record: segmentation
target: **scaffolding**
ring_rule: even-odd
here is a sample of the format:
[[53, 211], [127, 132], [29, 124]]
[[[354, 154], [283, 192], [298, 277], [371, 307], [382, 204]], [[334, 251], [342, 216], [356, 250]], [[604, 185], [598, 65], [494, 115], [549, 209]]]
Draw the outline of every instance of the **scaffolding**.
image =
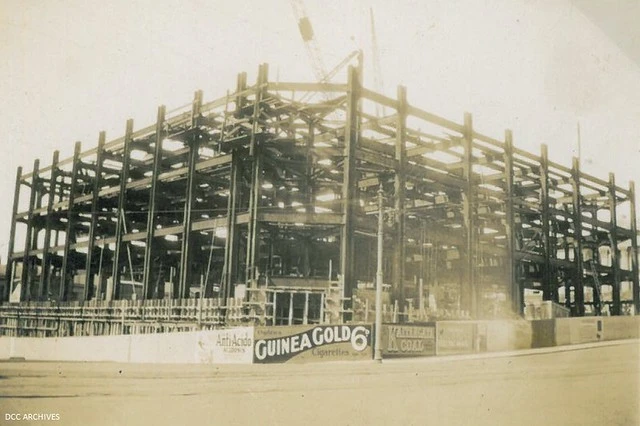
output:
[[[262, 318], [275, 318], [274, 297], [251, 298], [262, 289], [307, 289], [307, 296], [323, 288], [323, 319], [330, 300], [338, 305], [334, 312], [343, 321], [354, 319], [354, 295], [375, 281], [377, 190], [383, 188], [387, 213], [384, 248], [384, 283], [390, 283], [390, 300], [402, 310], [412, 305], [422, 312], [430, 300], [461, 317], [482, 318], [495, 308], [486, 305], [502, 299], [501, 309], [521, 316], [527, 289], [542, 291], [543, 299], [565, 305], [576, 316], [601, 313], [605, 305], [609, 314], [640, 313], [638, 258], [634, 184], [619, 188], [612, 173], [606, 181], [583, 173], [576, 158], [569, 168], [549, 160], [545, 144], [538, 156], [515, 147], [509, 129], [501, 141], [474, 131], [472, 116], [466, 112], [461, 125], [408, 104], [405, 87], [399, 86], [395, 100], [362, 87], [357, 69], [350, 67], [346, 84], [269, 82], [267, 65], [260, 65], [256, 83], [248, 86], [246, 72], [238, 75], [236, 91], [206, 104], [200, 91], [189, 106], [168, 113], [159, 106], [155, 125], [136, 130], [129, 119], [123, 136], [107, 143], [105, 132], [100, 133], [97, 147], [84, 151], [78, 141], [72, 158], [60, 160], [57, 150], [50, 166], [42, 167], [37, 159], [30, 174], [18, 167], [12, 218], [4, 302], [88, 303], [92, 301], [205, 299], [238, 300], [261, 306]], [[629, 227], [621, 227], [619, 207], [628, 205]], [[25, 236], [23, 248], [16, 248], [17, 235]], [[379, 118], [376, 107], [389, 113]]]

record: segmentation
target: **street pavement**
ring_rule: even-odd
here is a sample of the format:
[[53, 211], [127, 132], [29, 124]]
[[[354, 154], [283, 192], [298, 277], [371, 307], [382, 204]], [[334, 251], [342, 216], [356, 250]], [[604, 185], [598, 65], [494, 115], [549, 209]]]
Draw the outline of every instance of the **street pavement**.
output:
[[[493, 425], [640, 425], [640, 341], [628, 341], [609, 344], [537, 350], [516, 353], [434, 358], [385, 360], [382, 364], [370, 362], [270, 365], [168, 365], [91, 363], [0, 362], [0, 424], [119, 425]], [[29, 414], [49, 414], [50, 421], [9, 420], [18, 416], [29, 418]]]

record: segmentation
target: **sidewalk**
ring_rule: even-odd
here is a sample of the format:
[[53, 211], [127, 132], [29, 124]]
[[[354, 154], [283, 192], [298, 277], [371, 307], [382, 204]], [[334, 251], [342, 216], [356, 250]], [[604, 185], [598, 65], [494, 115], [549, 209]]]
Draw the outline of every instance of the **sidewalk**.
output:
[[537, 348], [498, 352], [488, 352], [454, 355], [448, 355], [424, 357], [407, 357], [387, 358], [383, 359], [383, 363], [421, 362], [430, 363], [445, 362], [463, 360], [485, 359], [490, 358], [512, 357], [552, 353], [574, 351], [599, 347], [614, 346], [628, 344], [640, 344], [640, 339], [627, 339], [623, 340], [617, 340], [597, 342], [571, 345]]

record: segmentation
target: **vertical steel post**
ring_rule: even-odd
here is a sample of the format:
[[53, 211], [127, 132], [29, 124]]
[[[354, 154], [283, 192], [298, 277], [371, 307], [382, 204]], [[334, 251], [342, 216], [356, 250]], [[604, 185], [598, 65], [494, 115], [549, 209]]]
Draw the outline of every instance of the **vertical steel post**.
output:
[[249, 216], [246, 251], [246, 269], [245, 280], [248, 288], [256, 285], [257, 279], [257, 264], [259, 252], [259, 236], [258, 209], [260, 202], [261, 192], [262, 154], [258, 144], [257, 136], [260, 131], [260, 123], [261, 105], [265, 90], [264, 86], [267, 81], [268, 69], [266, 64], [261, 64], [259, 69], [255, 95], [255, 100], [252, 119], [252, 127], [250, 140], [249, 153], [252, 165], [250, 195], [248, 211]]
[[315, 128], [314, 123], [309, 123], [308, 130], [309, 135], [306, 142], [306, 160], [305, 171], [306, 201], [307, 205], [306, 210], [309, 213], [314, 213], [315, 198], [314, 197], [313, 174], [314, 173], [313, 152], [315, 134]]
[[192, 242], [191, 234], [192, 228], [192, 212], [195, 195], [194, 194], [196, 178], [196, 166], [199, 156], [200, 139], [201, 135], [197, 129], [202, 103], [202, 91], [197, 91], [194, 96], [194, 100], [192, 104], [192, 110], [191, 127], [195, 132], [190, 142], [188, 164], [188, 171], [186, 187], [185, 202], [183, 222], [180, 267], [179, 290], [179, 298], [188, 298], [191, 278]]
[[613, 300], [611, 312], [612, 315], [621, 315], [621, 309], [620, 258], [618, 247], [617, 218], [617, 203], [616, 194], [615, 173], [609, 173], [609, 202], [610, 224], [610, 232], [609, 230], [611, 249], [611, 264], [613, 271], [613, 285], [612, 298]]
[[394, 265], [394, 285], [398, 291], [396, 295], [399, 300], [401, 310], [404, 310], [405, 300], [404, 282], [405, 276], [405, 223], [406, 219], [405, 212], [406, 158], [406, 147], [405, 143], [406, 135], [406, 109], [407, 105], [406, 94], [406, 88], [403, 86], [398, 86], [397, 93], [398, 103], [396, 129], [395, 152], [395, 158], [397, 165], [394, 182], [395, 190], [395, 236]]
[[575, 263], [576, 269], [574, 288], [576, 312], [576, 316], [584, 316], [585, 311], [584, 300], [584, 275], [583, 255], [582, 218], [582, 199], [580, 191], [580, 170], [579, 159], [574, 157], [572, 163], [571, 183], [572, 185], [573, 210], [574, 232]]
[[48, 196], [47, 209], [45, 220], [45, 232], [43, 245], [42, 264], [42, 271], [40, 277], [38, 291], [38, 297], [42, 300], [46, 300], [48, 296], [49, 287], [48, 289], [50, 262], [49, 258], [51, 242], [51, 232], [53, 205], [55, 200], [58, 174], [59, 151], [55, 150], [53, 154]]
[[507, 259], [506, 272], [507, 284], [513, 311], [520, 315], [522, 312], [522, 302], [520, 285], [517, 273], [516, 244], [516, 230], [514, 200], [514, 173], [513, 150], [513, 140], [512, 131], [508, 129], [505, 132], [505, 148], [504, 153], [505, 175], [505, 207], [506, 221], [505, 225], [507, 252]]
[[96, 230], [98, 221], [99, 209], [99, 193], [102, 186], [102, 172], [104, 148], [106, 133], [104, 131], [100, 132], [96, 154], [95, 177], [94, 176], [91, 210], [91, 215], [88, 240], [87, 257], [85, 267], [85, 277], [84, 300], [89, 301], [95, 295], [93, 289], [93, 254], [95, 247]]
[[232, 157], [230, 175], [229, 191], [227, 203], [227, 219], [226, 224], [227, 234], [225, 244], [225, 251], [222, 278], [222, 286], [221, 293], [225, 301], [231, 296], [231, 290], [234, 282], [237, 263], [237, 258], [236, 254], [237, 246], [236, 220], [238, 192], [238, 184], [239, 160], [237, 152], [233, 152]]
[[4, 292], [2, 296], [2, 301], [8, 301], [13, 288], [13, 281], [12, 274], [14, 265], [14, 261], [13, 257], [14, 253], [15, 245], [16, 217], [18, 212], [19, 200], [22, 177], [22, 167], [18, 167], [16, 173], [16, 177], [13, 202], [8, 248], [6, 272], [6, 282]]
[[246, 95], [247, 94], [243, 93], [246, 89], [247, 76], [246, 73], [239, 73], [237, 77], [237, 82], [235, 102], [235, 106], [236, 108], [234, 114], [235, 117], [238, 118], [242, 117], [244, 108], [246, 103]]
[[540, 181], [541, 187], [540, 192], [541, 212], [543, 247], [544, 251], [543, 276], [543, 299], [556, 302], [558, 297], [557, 292], [557, 283], [551, 266], [552, 250], [550, 236], [550, 215], [549, 194], [548, 147], [544, 143], [541, 148], [540, 169]]
[[76, 141], [74, 152], [72, 170], [71, 183], [69, 187], [67, 221], [63, 254], [63, 259], [61, 272], [59, 301], [66, 301], [70, 299], [73, 283], [73, 276], [69, 277], [71, 245], [76, 242], [75, 227], [75, 219], [74, 206], [77, 189], [77, 185], [79, 170], [81, 166], [80, 161], [81, 143]]
[[152, 276], [153, 242], [155, 231], [155, 224], [158, 178], [162, 157], [162, 147], [164, 135], [165, 106], [163, 105], [158, 108], [155, 135], [155, 146], [149, 198], [146, 232], [145, 249], [143, 272], [143, 292], [142, 296], [143, 300], [152, 298], [151, 289]]
[[21, 282], [21, 292], [20, 301], [24, 301], [31, 297], [30, 286], [31, 266], [30, 251], [32, 247], [33, 219], [33, 212], [36, 199], [37, 187], [39, 184], [39, 161], [37, 158], [34, 162], [33, 170], [31, 180], [29, 205], [27, 214], [25, 244], [23, 253]]
[[[238, 185], [238, 179], [241, 162], [239, 155], [235, 150], [231, 152], [232, 157], [230, 173], [229, 192], [227, 203], [227, 219], [226, 223], [227, 235], [225, 243], [225, 249], [223, 269], [221, 278], [222, 284], [221, 292], [225, 304], [231, 295], [233, 285], [237, 277], [238, 263], [238, 258], [237, 254], [238, 246], [237, 242], [238, 238], [238, 233], [236, 227], [236, 218], [239, 195], [240, 185]], [[240, 73], [237, 77], [237, 81], [234, 116], [237, 118], [242, 118], [245, 99], [244, 95], [240, 95], [246, 90], [246, 73]]]
[[471, 317], [476, 318], [478, 313], [477, 310], [477, 286], [475, 274], [475, 247], [477, 242], [476, 233], [476, 201], [473, 177], [473, 130], [472, 115], [469, 113], [464, 113], [464, 126], [463, 145], [464, 149], [463, 166], [463, 177], [465, 184], [463, 195], [463, 212], [465, 225], [464, 227], [466, 235], [465, 248], [465, 282], [462, 287], [462, 295], [465, 301], [463, 308], [469, 311]]
[[[343, 184], [342, 188], [343, 222], [341, 233], [340, 260], [340, 270], [343, 286], [343, 296], [346, 304], [352, 296], [354, 286], [355, 264], [354, 248], [355, 226], [355, 208], [357, 189], [356, 151], [359, 137], [359, 113], [358, 108], [360, 88], [356, 69], [350, 65], [348, 73], [347, 104], [347, 110], [345, 127], [344, 148]], [[350, 319], [346, 313], [343, 320]]]
[[640, 315], [640, 292], [638, 256], [638, 236], [637, 225], [636, 206], [635, 183], [634, 181], [630, 181], [629, 187], [630, 211], [630, 224], [632, 237], [631, 240], [631, 245], [632, 251], [631, 256], [632, 276], [633, 290], [632, 290], [635, 315]]
[[120, 177], [120, 190], [118, 196], [118, 206], [116, 212], [117, 216], [116, 220], [115, 239], [112, 274], [113, 286], [113, 298], [117, 301], [120, 297], [120, 275], [122, 236], [126, 217], [125, 213], [127, 201], [127, 184], [129, 176], [130, 158], [130, 147], [133, 130], [133, 120], [129, 119], [126, 123], [126, 127], [123, 145], [122, 169]]

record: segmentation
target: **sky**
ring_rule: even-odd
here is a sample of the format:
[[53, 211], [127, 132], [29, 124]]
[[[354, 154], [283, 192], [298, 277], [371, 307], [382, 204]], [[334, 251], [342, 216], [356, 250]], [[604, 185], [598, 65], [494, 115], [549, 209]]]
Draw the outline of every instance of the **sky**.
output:
[[[472, 113], [475, 129], [501, 140], [507, 127], [513, 130], [515, 146], [539, 154], [541, 142], [548, 144], [551, 160], [568, 166], [577, 151], [577, 123], [580, 122], [583, 170], [606, 180], [608, 172], [615, 170], [618, 184], [627, 188], [629, 179], [638, 179], [637, 166], [640, 162], [640, 66], [629, 53], [633, 47], [611, 36], [612, 20], [594, 21], [593, 0], [305, 0], [305, 4], [325, 63], [329, 69], [358, 47], [365, 51], [365, 85], [374, 89], [369, 8], [373, 8], [384, 93], [395, 96], [397, 84], [407, 86], [409, 104], [461, 123], [465, 111]], [[133, 118], [137, 129], [154, 123], [157, 107], [162, 104], [170, 110], [190, 103], [195, 90], [203, 89], [205, 101], [220, 97], [235, 87], [237, 72], [247, 71], [249, 82], [255, 81], [259, 63], [268, 63], [271, 81], [311, 81], [315, 80], [289, 0], [75, 1], [0, 0], [0, 157], [5, 166], [0, 169], [0, 191], [5, 202], [0, 204], [0, 258], [6, 259], [16, 167], [31, 171], [35, 157], [48, 166], [54, 149], [60, 149], [62, 158], [72, 156], [74, 141], [82, 141], [84, 150], [96, 146], [100, 130], [107, 131], [107, 141], [123, 135], [127, 118]], [[638, 38], [638, 32], [627, 24], [618, 35]]]

